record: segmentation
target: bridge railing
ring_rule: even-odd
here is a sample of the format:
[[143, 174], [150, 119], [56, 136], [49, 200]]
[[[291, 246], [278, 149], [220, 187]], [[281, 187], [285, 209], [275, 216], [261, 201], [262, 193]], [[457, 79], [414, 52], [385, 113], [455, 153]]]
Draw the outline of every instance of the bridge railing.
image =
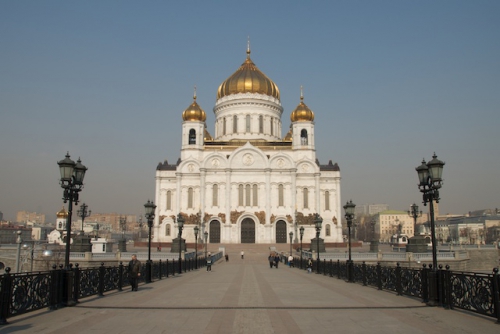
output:
[[[500, 324], [500, 276], [498, 272], [498, 268], [494, 268], [492, 274], [475, 273], [469, 272], [450, 271], [448, 265], [444, 268], [440, 265], [437, 271], [437, 289], [438, 305], [450, 309], [461, 309], [496, 318]], [[380, 290], [386, 290], [395, 292], [399, 295], [406, 295], [422, 299], [424, 303], [429, 301], [431, 285], [429, 277], [432, 269], [425, 264], [420, 268], [403, 268], [398, 262], [396, 267], [378, 265], [370, 265], [363, 263], [353, 263], [352, 282], [375, 287]], [[328, 276], [348, 281], [348, 262], [323, 259], [312, 263], [312, 271]], [[294, 262], [296, 268], [306, 269], [308, 259], [295, 257]]]
[[[45, 308], [54, 310], [64, 306], [72, 306], [78, 303], [79, 299], [95, 295], [104, 296], [105, 292], [116, 290], [121, 291], [130, 284], [129, 278], [128, 265], [121, 262], [118, 266], [105, 266], [103, 262], [100, 267], [86, 268], [80, 268], [78, 264], [74, 266], [70, 265], [70, 270], [65, 270], [62, 265], [54, 265], [50, 271], [10, 274], [11, 268], [4, 269], [6, 273], [0, 276], [0, 324], [6, 324], [8, 318], [14, 316]], [[206, 257], [195, 258], [191, 257], [183, 259], [180, 267], [179, 259], [152, 261], [152, 280], [159, 280], [180, 274], [179, 270], [186, 272], [206, 266]], [[146, 277], [146, 263], [142, 263], [139, 281], [143, 283]], [[222, 251], [212, 255], [213, 263], [222, 258]]]

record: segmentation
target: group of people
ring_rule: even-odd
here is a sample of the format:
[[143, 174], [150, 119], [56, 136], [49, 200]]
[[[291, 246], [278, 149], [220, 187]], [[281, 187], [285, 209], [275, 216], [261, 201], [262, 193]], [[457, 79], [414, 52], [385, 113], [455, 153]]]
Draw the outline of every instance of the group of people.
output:
[[281, 259], [278, 253], [272, 252], [271, 252], [268, 258], [270, 266], [270, 268], [276, 267], [277, 269], [278, 267], [278, 265], [281, 260]]

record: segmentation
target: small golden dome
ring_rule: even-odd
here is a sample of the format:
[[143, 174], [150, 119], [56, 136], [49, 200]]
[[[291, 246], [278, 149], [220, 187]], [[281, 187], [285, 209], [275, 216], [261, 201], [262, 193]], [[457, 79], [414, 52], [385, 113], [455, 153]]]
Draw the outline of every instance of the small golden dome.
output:
[[195, 92], [193, 98], [193, 103], [182, 113], [182, 117], [184, 121], [199, 121], [204, 122], [206, 119], [206, 114], [204, 110], [197, 104], [196, 99], [196, 89], [195, 87]]
[[206, 125], [205, 123], [204, 134], [204, 141], [213, 141], [213, 139], [211, 135], [210, 134], [207, 129]]
[[60, 211], [56, 213], [58, 219], [59, 218], [66, 218], [68, 217], [68, 213], [65, 209], [64, 206]]
[[291, 125], [290, 128], [288, 132], [285, 136], [283, 140], [284, 141], [286, 141], [291, 142], [293, 139], [293, 133]]
[[309, 109], [305, 103], [303, 101], [304, 97], [303, 99], [302, 86], [301, 89], [301, 98], [300, 96], [301, 101], [299, 104], [291, 114], [291, 121], [294, 122], [305, 121], [312, 122], [314, 119], [314, 115], [313, 111]]
[[277, 85], [262, 72], [257, 67], [250, 58], [250, 50], [248, 47], [247, 52], [247, 57], [245, 61], [236, 72], [235, 72], [219, 86], [217, 94], [217, 100], [225, 96], [241, 93], [256, 93], [271, 96], [279, 100], [280, 100], [280, 93]]

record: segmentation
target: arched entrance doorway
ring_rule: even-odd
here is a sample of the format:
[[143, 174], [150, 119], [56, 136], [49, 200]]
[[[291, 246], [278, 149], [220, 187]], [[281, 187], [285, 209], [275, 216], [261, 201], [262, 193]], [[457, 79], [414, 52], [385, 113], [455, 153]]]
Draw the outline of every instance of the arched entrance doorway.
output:
[[210, 222], [209, 231], [209, 243], [220, 243], [220, 230], [221, 232], [220, 222], [215, 220]]
[[276, 224], [276, 243], [287, 243], [287, 229], [286, 222], [282, 220], [279, 220]]
[[255, 243], [255, 222], [250, 218], [244, 218], [241, 224], [241, 243]]

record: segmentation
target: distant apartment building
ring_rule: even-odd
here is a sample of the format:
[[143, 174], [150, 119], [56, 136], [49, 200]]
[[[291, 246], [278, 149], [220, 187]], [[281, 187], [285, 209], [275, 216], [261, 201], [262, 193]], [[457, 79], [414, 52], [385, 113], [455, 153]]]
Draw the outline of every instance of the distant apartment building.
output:
[[406, 211], [390, 210], [387, 210], [380, 212], [374, 216], [375, 223], [375, 232], [379, 237], [380, 242], [389, 242], [392, 235], [399, 233], [404, 234], [409, 237], [414, 236], [414, 225], [413, 218], [409, 216]]
[[35, 212], [21, 211], [17, 211], [16, 221], [20, 223], [33, 224], [44, 224], [45, 222], [45, 214]]
[[374, 215], [380, 212], [384, 211], [389, 210], [389, 205], [385, 204], [363, 204], [361, 205], [357, 205], [355, 209], [355, 214], [358, 215]]
[[[120, 223], [120, 217], [125, 221], [126, 231], [134, 230], [137, 226], [137, 215], [127, 215], [115, 213], [92, 213], [89, 217], [85, 218], [85, 224], [93, 225], [97, 223], [102, 224], [102, 226], [108, 225], [111, 227], [111, 231], [117, 232], [122, 230]], [[81, 219], [80, 222], [81, 225]]]

